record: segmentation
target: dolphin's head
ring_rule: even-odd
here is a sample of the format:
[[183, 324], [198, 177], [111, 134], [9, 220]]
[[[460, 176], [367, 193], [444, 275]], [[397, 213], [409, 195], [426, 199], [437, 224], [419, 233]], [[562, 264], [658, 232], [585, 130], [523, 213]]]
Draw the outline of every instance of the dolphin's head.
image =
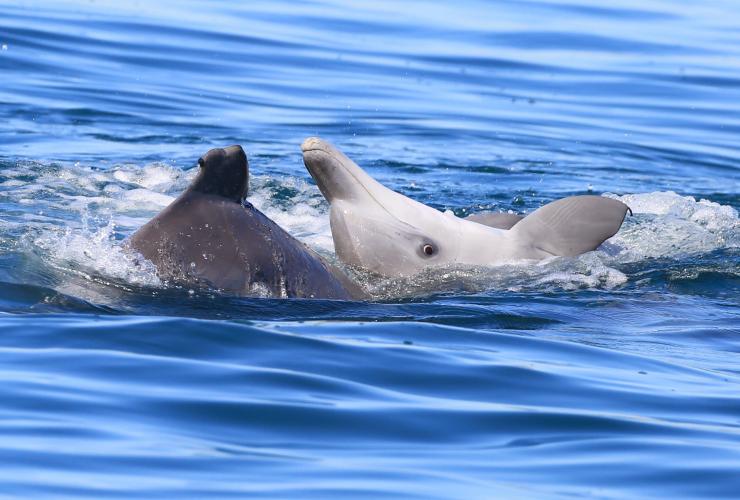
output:
[[246, 154], [241, 146], [235, 145], [222, 148], [216, 148], [210, 150], [198, 160], [200, 170], [192, 184], [192, 189], [199, 192], [223, 197], [239, 203], [247, 196], [249, 174]]
[[305, 140], [301, 146], [305, 165], [317, 184], [320, 190], [331, 206], [330, 215], [331, 228], [337, 254], [344, 263], [366, 269], [385, 276], [408, 276], [419, 272], [428, 267], [455, 262], [459, 248], [459, 242], [457, 237], [459, 220], [406, 197], [387, 188], [373, 179], [357, 165], [329, 143], [318, 138], [313, 137]]

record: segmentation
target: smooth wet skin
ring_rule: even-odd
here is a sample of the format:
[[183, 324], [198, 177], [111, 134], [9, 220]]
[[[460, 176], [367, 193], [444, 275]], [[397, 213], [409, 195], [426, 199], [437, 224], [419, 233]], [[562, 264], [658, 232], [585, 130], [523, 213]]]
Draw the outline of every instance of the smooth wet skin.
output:
[[249, 203], [242, 204], [248, 188], [248, 165], [246, 155], [240, 145], [211, 150], [199, 160], [200, 171], [186, 191], [127, 240], [128, 244], [156, 266], [159, 277], [172, 282], [218, 289], [238, 295], [255, 296], [342, 299], [362, 298], [362, 292], [337, 269], [332, 267]]
[[629, 208], [617, 200], [596, 196], [575, 196], [549, 203], [523, 218], [506, 214], [489, 214], [470, 219], [461, 219], [449, 213], [443, 213], [391, 190], [376, 181], [340, 151], [324, 140], [313, 137], [305, 140], [302, 146], [304, 163], [330, 205], [331, 231], [338, 257], [346, 264], [360, 267], [385, 276], [410, 276], [430, 267], [450, 265], [489, 266], [521, 260], [538, 260], [555, 256], [575, 256], [595, 249], [618, 231]]

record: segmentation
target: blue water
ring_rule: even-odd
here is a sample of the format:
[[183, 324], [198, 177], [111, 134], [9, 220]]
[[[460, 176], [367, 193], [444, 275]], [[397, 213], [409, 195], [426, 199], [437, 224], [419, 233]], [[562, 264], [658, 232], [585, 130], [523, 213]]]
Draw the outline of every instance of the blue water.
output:
[[[617, 4], [571, 0], [511, 2], [278, 1], [258, 5], [252, 2], [129, 2], [73, 1], [0, 3], [0, 498], [30, 498], [379, 497], [459, 498], [526, 497], [737, 497], [740, 486], [740, 55], [740, 13], [735, 2], [624, 1]], [[374, 299], [363, 303], [242, 298], [164, 285], [150, 269], [135, 266], [119, 244], [181, 192], [195, 173], [195, 160], [211, 147], [242, 143], [251, 159], [250, 201], [294, 235], [333, 260], [327, 206], [302, 164], [299, 143], [310, 134], [328, 138], [382, 182], [414, 199], [461, 215], [486, 209], [525, 213], [562, 196], [590, 193], [618, 197], [635, 213], [601, 250], [576, 258], [484, 269], [445, 269], [401, 281], [357, 276]]]

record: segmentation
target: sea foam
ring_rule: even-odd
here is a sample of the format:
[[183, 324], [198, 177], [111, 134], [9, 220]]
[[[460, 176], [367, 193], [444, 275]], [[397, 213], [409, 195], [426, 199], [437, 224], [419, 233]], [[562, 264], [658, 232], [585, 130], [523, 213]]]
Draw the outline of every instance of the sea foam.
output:
[[[100, 276], [136, 285], [162, 286], [153, 267], [122, 247], [123, 240], [170, 203], [186, 187], [197, 172], [197, 168], [183, 170], [161, 163], [140, 166], [127, 164], [99, 170], [89, 166], [25, 163], [5, 172], [6, 181], [0, 186], [0, 192], [18, 206], [28, 206], [28, 211], [3, 220], [3, 225], [23, 229], [30, 244], [52, 267], [92, 276]], [[740, 247], [740, 218], [733, 207], [670, 192], [654, 192], [622, 195], [604, 194], [630, 205], [631, 211], [619, 232], [596, 251], [572, 258], [559, 257], [537, 262], [516, 262], [494, 267], [465, 268], [453, 266], [399, 279], [383, 279], [360, 272], [354, 275], [375, 298], [385, 299], [422, 295], [447, 290], [485, 291], [491, 289], [501, 290], [611, 288], [624, 284], [629, 278], [621, 268], [626, 265], [657, 258], [679, 259], [685, 256]], [[303, 179], [287, 176], [278, 178], [256, 175], [251, 178], [248, 200], [287, 231], [332, 261], [336, 262], [328, 215], [328, 206], [316, 187]]]

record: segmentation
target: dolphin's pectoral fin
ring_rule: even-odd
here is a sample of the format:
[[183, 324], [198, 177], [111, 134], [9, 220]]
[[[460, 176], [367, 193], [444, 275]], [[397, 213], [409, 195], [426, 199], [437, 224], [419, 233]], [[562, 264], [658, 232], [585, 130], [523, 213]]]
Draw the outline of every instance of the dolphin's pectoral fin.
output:
[[545, 205], [524, 218], [511, 229], [512, 235], [523, 244], [532, 246], [550, 254], [562, 256], [572, 256], [594, 250], [619, 230], [629, 207], [620, 201], [604, 197], [587, 195], [568, 197]]
[[498, 229], [510, 229], [521, 220], [525, 217], [516, 214], [508, 213], [497, 213], [490, 212], [486, 213], [472, 214], [464, 219]]

